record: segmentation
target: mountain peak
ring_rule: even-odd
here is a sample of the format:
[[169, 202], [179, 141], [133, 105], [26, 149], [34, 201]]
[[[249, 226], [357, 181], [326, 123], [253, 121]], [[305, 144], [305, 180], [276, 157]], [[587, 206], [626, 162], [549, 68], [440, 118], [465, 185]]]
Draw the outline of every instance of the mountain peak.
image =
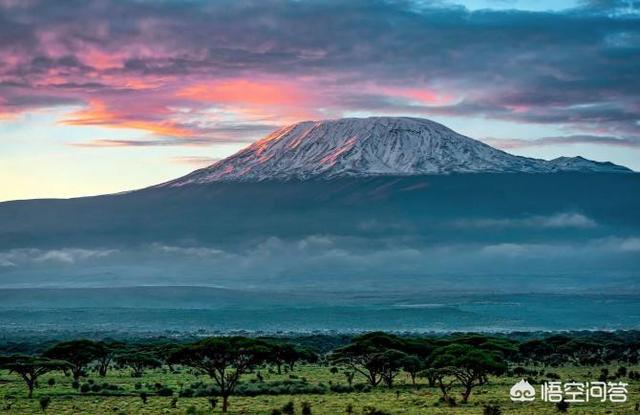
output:
[[563, 157], [550, 161], [534, 159], [512, 155], [460, 134], [439, 123], [426, 119], [406, 117], [371, 117], [299, 122], [282, 128], [231, 156], [212, 165], [166, 184], [172, 186], [220, 181], [242, 181], [327, 179], [339, 177], [364, 177], [386, 175], [409, 175], [467, 173], [503, 173], [510, 172], [549, 173], [561, 171], [584, 171], [631, 172], [625, 167], [578, 158]]

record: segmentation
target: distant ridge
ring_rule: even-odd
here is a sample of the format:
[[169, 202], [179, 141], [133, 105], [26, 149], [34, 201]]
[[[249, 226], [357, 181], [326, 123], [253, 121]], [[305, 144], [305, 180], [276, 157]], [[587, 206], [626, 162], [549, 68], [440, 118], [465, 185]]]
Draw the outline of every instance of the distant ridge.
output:
[[427, 119], [400, 117], [371, 117], [318, 121], [305, 121], [282, 128], [233, 155], [210, 166], [160, 186], [179, 186], [187, 184], [227, 181], [261, 181], [271, 179], [287, 180], [326, 179], [341, 177], [354, 177], [464, 173], [505, 173], [522, 172], [529, 173], [580, 172], [604, 172], [627, 173], [632, 171], [626, 167], [588, 160], [581, 157], [562, 157], [549, 161], [518, 156], [510, 154], [468, 137], [459, 134], [443, 125]]

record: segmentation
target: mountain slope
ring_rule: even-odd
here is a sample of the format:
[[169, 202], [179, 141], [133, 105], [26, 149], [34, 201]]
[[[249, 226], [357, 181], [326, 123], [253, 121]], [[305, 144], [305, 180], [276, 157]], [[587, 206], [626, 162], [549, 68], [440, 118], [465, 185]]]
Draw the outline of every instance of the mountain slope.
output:
[[550, 161], [534, 159], [512, 155], [460, 134], [438, 123], [425, 119], [401, 117], [371, 117], [320, 121], [307, 121], [287, 126], [260, 140], [228, 158], [176, 180], [160, 185], [169, 187], [224, 181], [260, 181], [270, 179], [285, 180], [328, 179], [340, 177], [365, 177], [385, 175], [394, 176], [458, 173], [551, 173], [561, 171], [596, 172], [632, 172], [627, 168], [609, 163], [600, 163], [577, 157], [571, 158], [564, 157]]

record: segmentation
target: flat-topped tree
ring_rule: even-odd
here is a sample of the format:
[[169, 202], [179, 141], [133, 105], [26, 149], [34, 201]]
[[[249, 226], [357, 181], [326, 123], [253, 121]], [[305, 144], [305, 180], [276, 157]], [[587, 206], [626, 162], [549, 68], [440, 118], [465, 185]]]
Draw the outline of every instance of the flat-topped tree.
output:
[[21, 376], [28, 388], [28, 398], [32, 397], [34, 387], [39, 376], [55, 370], [63, 370], [72, 367], [69, 363], [65, 361], [24, 355], [12, 355], [10, 356], [4, 356], [0, 357], [0, 369], [9, 370], [10, 373], [15, 373]]
[[371, 386], [377, 386], [383, 379], [389, 387], [401, 366], [400, 361], [407, 356], [403, 351], [406, 345], [404, 340], [394, 335], [380, 332], [373, 332], [354, 338], [349, 345], [339, 348], [332, 353], [329, 357], [333, 363], [345, 365], [364, 376]]
[[[473, 388], [487, 383], [489, 374], [500, 375], [506, 371], [507, 366], [499, 352], [485, 350], [466, 344], [451, 344], [434, 351], [433, 366], [455, 377], [462, 385], [464, 389], [462, 396], [463, 402], [467, 402]], [[443, 393], [446, 393], [443, 388]]]
[[219, 388], [219, 393], [223, 400], [222, 411], [227, 413], [229, 396], [233, 393], [242, 375], [258, 364], [265, 362], [269, 358], [270, 349], [268, 343], [260, 340], [241, 337], [217, 337], [208, 338], [193, 344], [184, 346], [173, 353], [169, 360], [173, 363], [191, 367], [209, 376]]
[[44, 357], [66, 361], [71, 364], [70, 369], [75, 380], [85, 375], [87, 366], [99, 357], [101, 352], [97, 343], [89, 340], [73, 340], [75, 341], [62, 342], [55, 345], [44, 353]]
[[290, 370], [293, 370], [296, 362], [303, 361], [311, 363], [316, 362], [318, 358], [317, 354], [308, 348], [296, 346], [291, 344], [280, 341], [269, 341], [268, 346], [271, 350], [269, 357], [267, 361], [275, 365], [277, 369], [277, 373], [281, 375], [281, 367], [286, 364]]
[[106, 376], [109, 366], [116, 355], [119, 351], [124, 350], [125, 344], [120, 342], [110, 342], [100, 341], [95, 344], [96, 348], [96, 358], [98, 365], [98, 370], [99, 376], [104, 377]]
[[162, 367], [162, 363], [155, 355], [146, 352], [128, 351], [124, 351], [123, 353], [116, 356], [116, 361], [121, 365], [130, 367], [132, 370], [132, 377], [142, 377], [144, 373], [145, 369], [150, 369]]

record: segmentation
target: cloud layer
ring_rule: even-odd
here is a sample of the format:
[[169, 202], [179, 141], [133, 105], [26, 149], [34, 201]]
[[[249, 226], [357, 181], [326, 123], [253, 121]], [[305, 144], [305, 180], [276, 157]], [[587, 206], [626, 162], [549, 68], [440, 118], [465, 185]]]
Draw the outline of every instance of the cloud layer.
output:
[[0, 1], [0, 120], [18, 117], [23, 113], [58, 106], [78, 108], [60, 122], [66, 125], [133, 129], [148, 133], [148, 140], [98, 139], [80, 145], [109, 147], [122, 146], [177, 145], [248, 141], [280, 124], [301, 119], [332, 117], [361, 112], [484, 117], [490, 119], [559, 126], [578, 133], [511, 145], [540, 145], [583, 142], [637, 147], [640, 134], [640, 81], [640, 19], [636, 2], [587, 2], [579, 8], [556, 12], [469, 10], [439, 2], [397, 1], [285, 1], [201, 2], [112, 0], [52, 2], [41, 0]]

